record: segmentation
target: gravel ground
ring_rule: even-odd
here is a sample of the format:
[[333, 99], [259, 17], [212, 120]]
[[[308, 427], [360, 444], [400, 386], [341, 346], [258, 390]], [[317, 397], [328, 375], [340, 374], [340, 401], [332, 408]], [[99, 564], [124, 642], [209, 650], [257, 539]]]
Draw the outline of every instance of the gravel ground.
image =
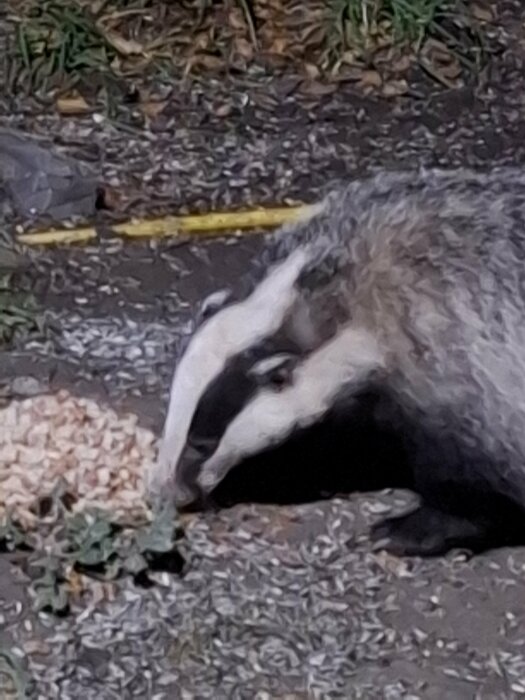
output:
[[97, 595], [99, 602], [77, 612], [74, 618], [65, 622], [48, 621], [41, 633], [22, 622], [24, 611], [17, 615], [12, 603], [4, 608], [16, 641], [13, 653], [28, 654], [35, 689], [41, 698], [101, 697], [106, 698], [408, 698], [510, 698], [525, 693], [522, 618], [524, 553], [505, 551], [467, 563], [444, 558], [437, 562], [401, 561], [369, 553], [362, 522], [378, 515], [378, 500], [365, 498], [297, 508], [290, 512], [269, 508], [238, 508], [221, 518], [196, 518], [187, 529], [187, 546], [192, 552], [191, 569], [185, 578], [145, 592], [123, 588], [113, 601], [99, 600], [114, 594], [109, 588]]
[[[525, 551], [507, 548], [469, 560], [458, 555], [430, 560], [400, 560], [372, 552], [366, 534], [370, 524], [391, 510], [403, 509], [410, 495], [393, 493], [357, 496], [298, 506], [239, 505], [217, 514], [193, 516], [186, 521], [187, 574], [182, 579], [162, 577], [160, 585], [147, 591], [126, 584], [93, 586], [91, 599], [75, 606], [71, 617], [61, 621], [32, 614], [24, 589], [23, 575], [0, 558], [0, 684], [3, 658], [18, 659], [29, 680], [27, 696], [44, 699], [93, 698], [358, 698], [499, 699], [525, 696]], [[150, 130], [94, 119], [62, 120], [46, 111], [18, 110], [4, 104], [1, 122], [44, 134], [99, 163], [106, 178], [125, 192], [128, 210], [137, 214], [183, 207], [193, 210], [239, 203], [281, 202], [287, 197], [313, 201], [332, 179], [390, 166], [516, 164], [525, 163], [525, 126], [522, 16], [514, 15], [512, 46], [493, 68], [483, 88], [430, 94], [427, 85], [415, 85], [412, 96], [388, 103], [359, 97], [345, 84], [329, 97], [298, 96], [291, 78], [194, 86], [193, 91], [170, 95], [170, 109]], [[258, 236], [183, 246], [167, 243], [124, 245], [106, 238], [88, 249], [42, 253], [21, 283], [32, 286], [48, 310], [51, 329], [46, 338], [35, 338], [1, 357], [0, 380], [34, 374], [45, 390], [66, 386], [78, 394], [104, 398], [119, 408], [132, 408], [147, 427], [160, 428], [176, 350], [195, 303], [210, 290], [237, 278], [264, 243]]]

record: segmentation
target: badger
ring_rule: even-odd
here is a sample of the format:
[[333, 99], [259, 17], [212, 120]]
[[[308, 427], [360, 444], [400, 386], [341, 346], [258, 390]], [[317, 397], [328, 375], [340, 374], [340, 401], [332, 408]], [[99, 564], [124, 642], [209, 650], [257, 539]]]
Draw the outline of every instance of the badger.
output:
[[[300, 219], [267, 236], [265, 248], [240, 290], [217, 290], [204, 301], [174, 373], [164, 430], [157, 460], [149, 475], [149, 494], [172, 500], [177, 508], [208, 508], [217, 489], [232, 471], [247, 468], [253, 458], [271, 454], [329, 420], [335, 420], [342, 435], [338, 443], [342, 463], [349, 474], [359, 469], [352, 445], [362, 413], [379, 434], [395, 436], [401, 450], [408, 486], [419, 500], [417, 507], [375, 523], [370, 534], [377, 546], [397, 555], [437, 555], [459, 547], [473, 552], [525, 541], [525, 171], [510, 166], [483, 172], [464, 170], [429, 170], [384, 172], [335, 187]], [[301, 481], [301, 461], [293, 465]]]

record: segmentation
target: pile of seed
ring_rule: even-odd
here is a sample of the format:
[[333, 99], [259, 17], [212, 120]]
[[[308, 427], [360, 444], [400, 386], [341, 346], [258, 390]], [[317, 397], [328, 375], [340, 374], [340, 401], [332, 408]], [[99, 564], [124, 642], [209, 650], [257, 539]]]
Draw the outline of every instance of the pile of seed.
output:
[[144, 476], [155, 455], [155, 434], [137, 425], [137, 417], [133, 415], [118, 416], [115, 411], [87, 398], [77, 398], [65, 391], [12, 401], [7, 406], [0, 408], [0, 520], [9, 510], [27, 527], [36, 522], [35, 502], [51, 494], [61, 482], [75, 500], [73, 508], [78, 511], [88, 507], [102, 508], [118, 516], [143, 516], [147, 513], [143, 487]]

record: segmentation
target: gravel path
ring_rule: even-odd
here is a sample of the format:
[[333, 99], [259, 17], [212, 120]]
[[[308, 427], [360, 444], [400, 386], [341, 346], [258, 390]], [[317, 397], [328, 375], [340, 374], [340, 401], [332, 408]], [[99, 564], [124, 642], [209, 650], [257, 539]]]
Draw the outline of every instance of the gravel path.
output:
[[[0, 696], [2, 662], [19, 659], [30, 681], [27, 696], [44, 700], [76, 698], [268, 698], [357, 698], [500, 699], [525, 696], [525, 551], [508, 548], [469, 560], [451, 556], [430, 561], [396, 559], [372, 552], [366, 535], [369, 525], [387, 512], [404, 508], [409, 495], [395, 493], [358, 496], [299, 506], [238, 506], [218, 514], [191, 517], [187, 523], [188, 572], [183, 579], [161, 578], [159, 586], [146, 591], [127, 584], [93, 586], [90, 600], [74, 607], [72, 616], [62, 621], [33, 615], [23, 590], [23, 575], [0, 557]], [[125, 191], [130, 212], [142, 213], [186, 206], [192, 210], [239, 203], [281, 202], [286, 197], [310, 201], [333, 179], [387, 166], [525, 164], [523, 25], [516, 22], [515, 46], [497, 63], [483, 89], [430, 94], [425, 86], [415, 86], [412, 97], [386, 104], [356, 96], [346, 84], [327, 98], [306, 99], [296, 94], [292, 78], [195, 87], [191, 93], [172, 94], [170, 110], [149, 131], [90, 119], [60, 120], [48, 112], [15, 112], [5, 104], [0, 121], [50, 136], [99, 162], [106, 177]], [[106, 239], [91, 248], [42, 254], [24, 281], [48, 307], [52, 330], [46, 339], [37, 338], [1, 357], [0, 379], [35, 373], [43, 384], [110, 399], [116, 406], [133, 407], [143, 422], [159, 429], [177, 347], [195, 303], [204, 293], [238, 277], [264, 242], [255, 237], [183, 247], [170, 243], [125, 245]]]
[[[364, 522], [378, 516], [378, 499], [359, 498], [288, 510], [272, 508], [237, 508], [221, 518], [198, 518], [188, 527], [187, 544], [192, 553], [191, 570], [182, 581], [166, 581], [166, 586], [142, 592], [125, 587], [112, 602], [97, 602], [64, 623], [48, 622], [49, 629], [40, 633], [20, 623], [23, 617], [6, 608], [18, 649], [30, 655], [36, 697], [47, 698], [368, 698], [513, 698], [525, 694], [523, 640], [523, 552], [502, 551], [470, 563], [446, 558], [435, 562], [401, 561], [370, 553], [363, 531]], [[108, 588], [99, 597], [113, 595]]]

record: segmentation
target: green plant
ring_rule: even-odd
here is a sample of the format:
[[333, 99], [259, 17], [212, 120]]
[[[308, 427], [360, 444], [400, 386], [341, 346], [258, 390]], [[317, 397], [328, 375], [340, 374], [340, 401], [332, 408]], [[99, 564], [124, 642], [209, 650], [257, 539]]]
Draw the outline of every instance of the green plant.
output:
[[4, 700], [9, 700], [9, 698], [21, 700], [28, 698], [28, 678], [19, 661], [12, 651], [6, 648], [0, 648], [0, 697]]
[[464, 69], [469, 76], [477, 75], [490, 55], [500, 52], [501, 48], [497, 41], [492, 41], [485, 29], [492, 16], [488, 11], [482, 15], [466, 0], [333, 0], [332, 7], [333, 30], [329, 43], [329, 55], [336, 63], [347, 55], [350, 63], [355, 60], [373, 64], [378, 56], [380, 62], [391, 62], [394, 48], [398, 57], [411, 55], [422, 69], [435, 80], [450, 88]]
[[7, 272], [3, 274], [0, 268], [0, 348], [10, 343], [17, 334], [30, 332], [34, 330], [41, 330], [40, 325], [38, 308], [34, 299], [31, 294], [13, 291], [12, 284], [12, 274]]
[[54, 82], [63, 83], [64, 79], [75, 77], [80, 73], [91, 70], [106, 71], [117, 53], [106, 39], [89, 9], [74, 1], [64, 2], [57, 0], [44, 0], [40, 2], [26, 2], [13, 18], [16, 24], [15, 49], [14, 59], [21, 68], [22, 74], [17, 77], [21, 81], [28, 81], [32, 87], [45, 90]]
[[362, 38], [378, 32], [381, 28], [390, 30], [395, 40], [420, 43], [425, 36], [433, 27], [442, 13], [451, 9], [453, 0], [335, 0], [337, 14], [341, 23], [347, 25], [347, 31]]
[[39, 500], [35, 511], [42, 519], [38, 530], [28, 533], [9, 515], [0, 524], [0, 553], [9, 554], [16, 553], [31, 578], [29, 588], [36, 610], [62, 616], [69, 614], [73, 577], [78, 574], [109, 583], [129, 575], [137, 585], [149, 587], [154, 584], [149, 575], [155, 572], [182, 573], [185, 561], [180, 549], [183, 534], [172, 507], [164, 507], [153, 512], [151, 521], [126, 525], [112, 520], [107, 512], [96, 508], [73, 514], [70, 509], [72, 502], [64, 483], [59, 482], [53, 493]]

